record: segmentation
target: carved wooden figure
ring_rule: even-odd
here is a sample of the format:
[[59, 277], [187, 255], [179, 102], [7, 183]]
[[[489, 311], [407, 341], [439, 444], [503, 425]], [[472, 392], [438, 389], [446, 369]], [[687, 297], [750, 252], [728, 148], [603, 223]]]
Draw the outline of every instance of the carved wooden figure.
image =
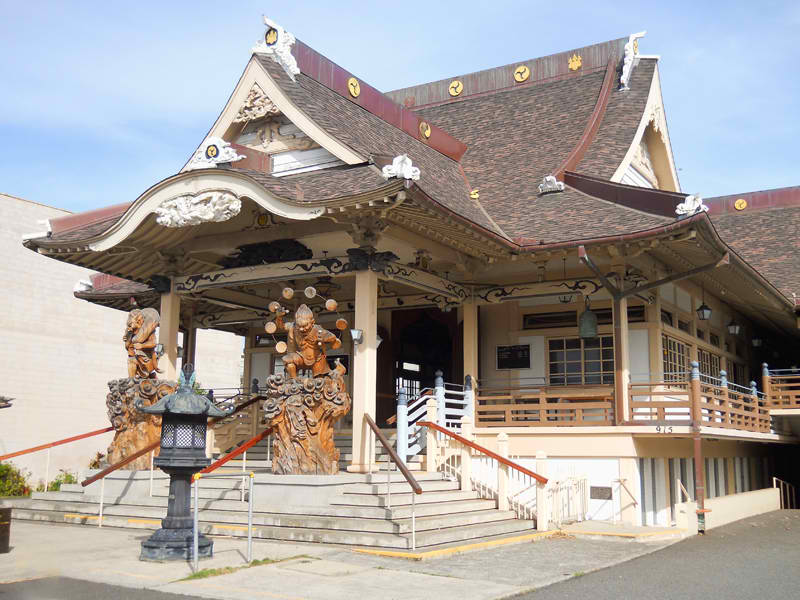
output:
[[[117, 463], [160, 438], [160, 417], [139, 412], [133, 407], [139, 398], [146, 405], [153, 404], [176, 389], [176, 382], [157, 379], [158, 369], [157, 341], [155, 331], [160, 321], [159, 313], [154, 308], [133, 309], [128, 316], [123, 341], [128, 357], [128, 378], [108, 381], [109, 391], [106, 402], [109, 419], [115, 430], [115, 435], [107, 452], [107, 460], [109, 464]], [[128, 464], [127, 469], [148, 469], [150, 457], [146, 455]]]
[[[278, 329], [288, 332], [287, 354], [283, 358], [287, 375], [272, 375], [267, 380], [267, 399], [264, 404], [264, 423], [275, 427], [273, 438], [273, 474], [334, 474], [338, 472], [339, 450], [335, 447], [333, 427], [335, 421], [349, 412], [351, 405], [344, 378], [346, 368], [337, 360], [333, 371], [328, 365], [326, 353], [327, 348], [335, 349], [341, 347], [341, 340], [333, 333], [316, 324], [313, 312], [304, 303], [296, 310], [294, 323], [285, 323], [283, 317], [287, 312], [275, 301], [269, 307], [276, 317], [274, 322], [267, 323], [266, 332], [273, 333]], [[325, 305], [330, 310], [336, 310], [336, 303], [329, 300]], [[346, 321], [340, 318], [336, 325], [341, 329], [346, 328]], [[313, 288], [307, 288], [306, 295], [313, 298], [316, 292]], [[298, 377], [299, 370], [309, 373], [309, 377]], [[284, 297], [291, 298], [291, 294], [284, 290]]]

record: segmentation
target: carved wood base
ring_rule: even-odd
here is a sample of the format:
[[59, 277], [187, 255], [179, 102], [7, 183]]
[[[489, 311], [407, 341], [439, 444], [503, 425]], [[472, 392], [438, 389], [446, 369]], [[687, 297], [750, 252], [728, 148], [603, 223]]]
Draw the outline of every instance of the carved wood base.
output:
[[[177, 386], [176, 382], [150, 379], [126, 378], [108, 381], [109, 392], [107, 399], [108, 416], [115, 431], [115, 436], [107, 451], [107, 460], [109, 464], [114, 464], [133, 454], [142, 448], [159, 440], [161, 420], [159, 416], [145, 414], [135, 409], [134, 403], [140, 397], [147, 406], [175, 390]], [[136, 470], [145, 470], [150, 468], [150, 455], [145, 455], [126, 465], [125, 469]], [[154, 454], [158, 456], [158, 449]]]
[[267, 399], [264, 403], [264, 424], [275, 427], [272, 445], [272, 469], [274, 474], [338, 474], [339, 450], [335, 447], [333, 426], [336, 420], [348, 413], [351, 407], [351, 399], [347, 392], [343, 377], [344, 368], [340, 365], [324, 377], [287, 379], [282, 375], [272, 375], [267, 380]]

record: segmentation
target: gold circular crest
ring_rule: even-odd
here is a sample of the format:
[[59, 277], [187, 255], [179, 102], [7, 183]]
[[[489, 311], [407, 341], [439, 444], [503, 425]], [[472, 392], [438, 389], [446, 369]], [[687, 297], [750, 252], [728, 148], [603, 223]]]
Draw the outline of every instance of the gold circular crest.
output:
[[525, 81], [529, 78], [530, 74], [530, 70], [528, 66], [524, 65], [520, 65], [515, 69], [514, 73], [514, 77], [516, 81], [521, 83]]
[[269, 46], [274, 45], [278, 40], [278, 31], [274, 28], [270, 27], [265, 34], [265, 43]]
[[431, 127], [427, 122], [423, 121], [419, 125], [419, 130], [421, 135], [426, 139], [430, 138], [431, 134]]
[[475, 189], [471, 190], [470, 194], [470, 198], [474, 199], [478, 199], [479, 197], [479, 191], [476, 187]]
[[740, 198], [735, 201], [734, 205], [735, 209], [740, 211], [745, 209], [748, 205], [747, 201], [744, 198]]
[[268, 215], [264, 214], [259, 214], [257, 218], [257, 224], [260, 226], [264, 226], [268, 225], [269, 221], [269, 219]]
[[347, 84], [349, 93], [353, 97], [358, 97], [360, 94], [360, 85], [358, 81], [355, 77], [349, 77]]
[[218, 146], [214, 144], [210, 144], [206, 149], [206, 153], [205, 151], [206, 158], [211, 159], [215, 158], [218, 156], [219, 152]]
[[455, 97], [461, 94], [463, 90], [463, 83], [459, 80], [453, 80], [450, 84], [448, 89], [451, 96]]

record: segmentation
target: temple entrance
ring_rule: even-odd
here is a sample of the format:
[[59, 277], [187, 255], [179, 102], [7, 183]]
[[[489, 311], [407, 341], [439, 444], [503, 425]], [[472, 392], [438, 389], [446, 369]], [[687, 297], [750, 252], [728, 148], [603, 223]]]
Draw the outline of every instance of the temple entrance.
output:
[[[455, 312], [444, 313], [438, 309], [416, 309], [392, 312], [393, 343], [392, 348], [393, 390], [395, 395], [403, 389], [410, 398], [416, 397], [424, 388], [433, 387], [436, 371], [441, 370], [446, 381], [452, 381], [452, 377], [457, 370], [454, 361], [458, 324]], [[390, 414], [394, 414], [395, 408], [386, 406], [385, 410], [391, 410]]]

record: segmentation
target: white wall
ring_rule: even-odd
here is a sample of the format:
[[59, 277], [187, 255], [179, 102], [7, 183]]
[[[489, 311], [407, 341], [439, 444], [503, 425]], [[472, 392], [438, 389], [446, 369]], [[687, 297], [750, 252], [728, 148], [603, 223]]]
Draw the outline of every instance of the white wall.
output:
[[[127, 314], [74, 298], [73, 287], [78, 280], [89, 278], [91, 271], [38, 255], [22, 246], [22, 234], [45, 229], [36, 221], [69, 214], [62, 210], [0, 194], [0, 255], [4, 256], [0, 270], [0, 340], [0, 395], [16, 398], [12, 407], [0, 410], [0, 455], [109, 426], [106, 410], [107, 381], [127, 375], [127, 358], [121, 341]], [[198, 371], [204, 385], [239, 385], [241, 342], [236, 336], [219, 332], [201, 331], [198, 336]], [[109, 433], [51, 449], [50, 477], [63, 467], [73, 470], [85, 467], [96, 451], [105, 451], [114, 434]], [[33, 471], [33, 480], [44, 479], [46, 452], [39, 452], [11, 460], [16, 464]]]

